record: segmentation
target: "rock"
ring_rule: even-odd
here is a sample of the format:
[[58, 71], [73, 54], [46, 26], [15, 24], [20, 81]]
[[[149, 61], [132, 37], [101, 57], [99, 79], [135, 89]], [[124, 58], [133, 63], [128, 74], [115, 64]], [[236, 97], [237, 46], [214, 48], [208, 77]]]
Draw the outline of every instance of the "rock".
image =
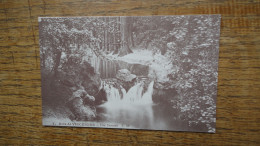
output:
[[81, 121], [91, 120], [95, 119], [96, 115], [96, 109], [94, 109], [90, 106], [88, 106], [84, 105], [84, 103], [83, 99], [79, 97], [75, 97], [75, 98], [68, 102], [67, 105], [70, 110], [71, 111], [73, 115], [72, 120]]
[[131, 73], [132, 73], [139, 76], [147, 76], [149, 72], [149, 66], [140, 64], [132, 64], [131, 67], [132, 65], [131, 69]]
[[94, 76], [92, 77], [94, 78], [90, 78], [92, 79], [82, 81], [82, 85], [87, 93], [92, 96], [96, 95], [98, 93], [100, 84], [100, 79]]
[[136, 77], [136, 75], [132, 74], [131, 73], [129, 70], [125, 69], [121, 69], [120, 71], [119, 69], [116, 75], [116, 78], [121, 80], [124, 81], [129, 82], [133, 81]]
[[68, 108], [69, 108], [73, 115], [72, 118], [73, 116], [72, 120], [82, 121], [87, 120], [93, 120], [96, 116], [95, 99], [95, 98], [87, 93], [83, 87], [80, 87], [79, 89], [74, 92], [69, 100], [66, 104]]
[[68, 100], [71, 100], [72, 98], [81, 97], [82, 97], [88, 93], [82, 88], [84, 87], [81, 87], [81, 88], [77, 90], [74, 92], [73, 93], [71, 99]]
[[96, 96], [95, 97], [95, 105], [99, 105], [105, 102], [106, 101], [107, 101], [106, 93], [104, 89], [100, 89], [100, 90]]

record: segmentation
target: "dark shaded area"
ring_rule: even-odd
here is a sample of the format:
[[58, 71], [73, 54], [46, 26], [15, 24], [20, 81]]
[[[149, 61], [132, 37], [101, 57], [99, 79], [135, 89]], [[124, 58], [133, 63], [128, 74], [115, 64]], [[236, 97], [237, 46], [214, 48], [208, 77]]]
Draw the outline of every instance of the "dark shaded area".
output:
[[105, 89], [101, 89], [97, 94], [96, 96], [95, 94], [95, 100], [96, 98], [95, 103], [95, 105], [99, 105], [105, 102], [106, 100], [107, 102], [106, 93], [104, 90]]

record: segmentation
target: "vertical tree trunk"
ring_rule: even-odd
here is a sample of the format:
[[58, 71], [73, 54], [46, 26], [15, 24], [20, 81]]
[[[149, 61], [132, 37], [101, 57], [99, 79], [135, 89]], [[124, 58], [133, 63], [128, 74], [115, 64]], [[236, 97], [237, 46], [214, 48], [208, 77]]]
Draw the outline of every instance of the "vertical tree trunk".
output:
[[129, 48], [133, 46], [130, 44], [132, 44], [130, 35], [132, 30], [131, 31], [132, 27], [132, 18], [130, 17], [121, 17], [121, 22], [120, 20], [121, 24], [120, 26], [121, 30], [120, 28], [121, 34], [121, 47], [119, 51], [119, 56], [123, 56], [128, 54], [133, 52], [132, 51], [132, 50]]
[[117, 25], [116, 29], [117, 33], [116, 31], [115, 40], [115, 46], [113, 54], [118, 54], [119, 52], [120, 47], [121, 47], [120, 43], [121, 39], [121, 34], [118, 34], [117, 32], [120, 31], [121, 33], [121, 28], [120, 21], [121, 23], [120, 19], [121, 21], [120, 17], [117, 17], [116, 20], [116, 25]]
[[[112, 37], [113, 35], [113, 43], [112, 48], [113, 46], [112, 50], [113, 52], [116, 48], [116, 30], [114, 30]], [[117, 28], [118, 27], [114, 28], [117, 29]]]
[[102, 47], [103, 45], [102, 50], [103, 51], [105, 51], [106, 45], [106, 35], [105, 26], [103, 32], [104, 33], [103, 36], [103, 42], [102, 40], [103, 44]]

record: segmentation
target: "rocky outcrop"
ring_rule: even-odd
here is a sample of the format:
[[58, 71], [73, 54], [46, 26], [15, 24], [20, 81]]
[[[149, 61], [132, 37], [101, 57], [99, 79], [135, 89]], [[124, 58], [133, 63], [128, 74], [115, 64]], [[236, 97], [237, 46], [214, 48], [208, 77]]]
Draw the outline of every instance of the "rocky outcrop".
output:
[[132, 74], [131, 73], [129, 70], [125, 69], [121, 69], [120, 71], [119, 69], [116, 75], [116, 78], [123, 81], [128, 82], [129, 82], [133, 81], [136, 77], [136, 75]]
[[107, 101], [106, 93], [104, 89], [102, 89], [104, 88], [100, 89], [98, 93], [97, 94], [96, 96], [95, 94], [95, 104], [96, 106], [102, 104], [106, 101]]
[[72, 114], [70, 117], [71, 120], [82, 121], [88, 120], [92, 120], [95, 119], [96, 115], [95, 100], [95, 98], [87, 93], [83, 87], [81, 87], [81, 88], [75, 91], [69, 100], [66, 104], [67, 106], [70, 110]]

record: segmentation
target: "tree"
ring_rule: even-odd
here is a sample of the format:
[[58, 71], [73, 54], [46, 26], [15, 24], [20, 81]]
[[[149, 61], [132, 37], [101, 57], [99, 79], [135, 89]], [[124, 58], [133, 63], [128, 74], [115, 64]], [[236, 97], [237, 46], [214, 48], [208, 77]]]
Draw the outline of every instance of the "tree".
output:
[[121, 16], [123, 17], [119, 17], [120, 21], [120, 27], [121, 37], [120, 48], [116, 48], [119, 49], [114, 52], [117, 53], [118, 53], [120, 57], [121, 56], [128, 55], [126, 54], [132, 53], [131, 47], [133, 46], [132, 37], [133, 37], [132, 34], [132, 27], [133, 23], [132, 21], [132, 17], [125, 17]]

